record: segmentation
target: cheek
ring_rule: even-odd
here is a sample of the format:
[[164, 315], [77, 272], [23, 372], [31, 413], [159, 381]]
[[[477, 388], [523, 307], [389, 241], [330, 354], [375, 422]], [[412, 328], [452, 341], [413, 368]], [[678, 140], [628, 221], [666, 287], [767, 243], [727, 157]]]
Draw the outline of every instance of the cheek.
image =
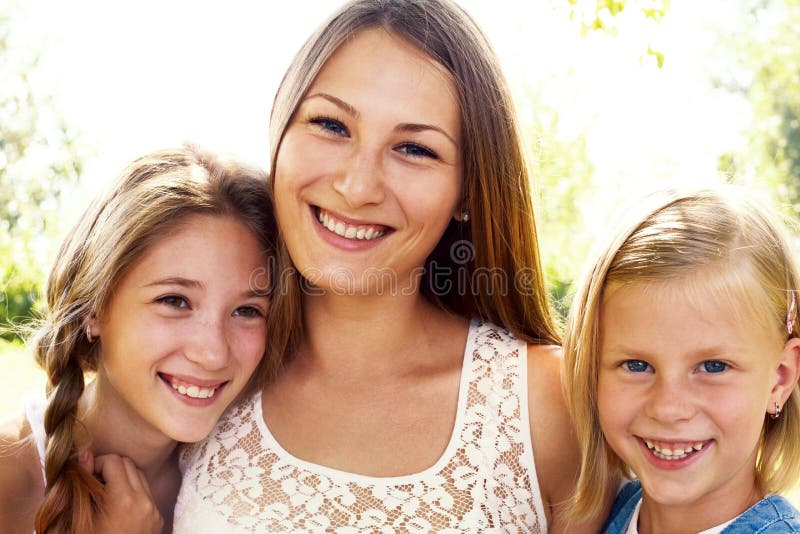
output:
[[765, 415], [764, 409], [766, 397], [762, 395], [752, 395], [742, 394], [749, 388], [743, 386], [726, 388], [722, 391], [716, 391], [714, 395], [709, 395], [702, 401], [710, 418], [716, 422], [717, 426], [740, 436], [741, 440], [756, 442], [759, 438]]
[[609, 438], [613, 438], [613, 430], [623, 427], [635, 417], [636, 412], [640, 409], [636, 401], [636, 396], [631, 394], [624, 386], [612, 380], [606, 378], [601, 374], [597, 389], [598, 411], [600, 420], [604, 433], [609, 434]]
[[237, 335], [236, 354], [237, 361], [242, 371], [248, 374], [252, 373], [263, 357], [266, 345], [266, 328], [255, 328], [241, 332]]
[[[322, 141], [312, 136], [299, 133], [295, 133], [289, 130], [284, 138], [276, 158], [275, 183], [276, 193], [280, 190], [290, 190], [307, 185], [316, 178], [330, 173], [336, 161], [340, 160], [343, 156], [341, 147], [335, 143]], [[313, 157], [308, 156], [313, 153]]]

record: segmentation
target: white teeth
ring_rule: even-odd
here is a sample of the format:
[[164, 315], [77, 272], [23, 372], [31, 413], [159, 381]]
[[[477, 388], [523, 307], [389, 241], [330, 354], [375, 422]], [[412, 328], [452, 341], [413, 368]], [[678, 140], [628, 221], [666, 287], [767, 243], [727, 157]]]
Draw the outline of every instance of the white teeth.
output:
[[217, 388], [204, 388], [194, 385], [188, 387], [174, 383], [171, 383], [172, 387], [182, 395], [185, 395], [192, 398], [209, 398], [213, 396]]
[[687, 443], [683, 446], [677, 446], [673, 449], [666, 448], [647, 440], [644, 440], [647, 447], [659, 458], [667, 460], [679, 460], [685, 458], [690, 454], [700, 450], [704, 447], [704, 442]]
[[386, 232], [376, 230], [371, 227], [359, 227], [351, 225], [347, 225], [341, 221], [337, 221], [331, 216], [319, 209], [317, 217], [320, 224], [332, 232], [347, 239], [370, 240], [383, 236]]

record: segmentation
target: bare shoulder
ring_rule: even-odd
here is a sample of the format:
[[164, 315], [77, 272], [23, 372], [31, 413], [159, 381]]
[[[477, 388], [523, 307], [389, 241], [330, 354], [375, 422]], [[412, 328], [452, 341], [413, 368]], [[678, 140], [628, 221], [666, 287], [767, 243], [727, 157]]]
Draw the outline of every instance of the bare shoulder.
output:
[[562, 512], [575, 487], [580, 461], [580, 454], [576, 437], [567, 407], [562, 386], [562, 349], [556, 346], [529, 345], [527, 362], [528, 396], [528, 406], [535, 465], [550, 532], [592, 532], [600, 530], [603, 518], [578, 525], [566, 523]]
[[39, 458], [33, 441], [30, 437], [30, 429], [24, 417], [20, 416], [0, 421], [0, 522], [3, 526], [3, 532], [22, 532], [29, 534], [33, 529], [33, 517], [43, 496], [44, 486]]
[[565, 401], [561, 385], [561, 371], [562, 351], [558, 346], [529, 345], [527, 361], [528, 405], [532, 439], [539, 478], [542, 489], [546, 489], [548, 466], [552, 466], [562, 475], [555, 478], [563, 478], [563, 472], [553, 464], [570, 463], [578, 457], [571, 454], [572, 443], [577, 456], [577, 445]]

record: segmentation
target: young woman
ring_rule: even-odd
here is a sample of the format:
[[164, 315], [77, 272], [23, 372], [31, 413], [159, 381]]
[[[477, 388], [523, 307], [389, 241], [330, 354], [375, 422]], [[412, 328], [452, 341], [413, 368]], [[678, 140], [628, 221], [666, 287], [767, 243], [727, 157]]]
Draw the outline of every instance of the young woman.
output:
[[[64, 241], [47, 283], [47, 313], [32, 343], [36, 359], [49, 376], [48, 396], [28, 403], [25, 416], [3, 425], [0, 459], [0, 519], [4, 532], [49, 532], [160, 532], [171, 527], [172, 511], [180, 483], [175, 445], [204, 438], [231, 401], [244, 389], [265, 352], [268, 263], [274, 249], [275, 228], [269, 203], [266, 175], [256, 170], [218, 160], [193, 148], [153, 153], [133, 162], [107, 194], [93, 203]], [[84, 373], [94, 372], [94, 379], [86, 385]]]
[[510, 529], [531, 532], [563, 530], [559, 508], [573, 490], [577, 449], [560, 389], [558, 337], [541, 274], [528, 175], [512, 103], [493, 52], [475, 24], [459, 7], [445, 0], [358, 0], [345, 5], [308, 40], [286, 74], [274, 103], [271, 126], [273, 189], [283, 245], [300, 277], [283, 281], [286, 291], [274, 301], [271, 318], [283, 323], [270, 378], [263, 390], [225, 416], [209, 440], [189, 449], [184, 459], [185, 475], [175, 519], [176, 532], [361, 530], [444, 531]]
[[637, 476], [620, 491], [605, 533], [773, 533], [800, 532], [800, 513], [776, 493], [793, 487], [800, 475], [800, 392], [797, 385], [800, 372], [800, 345], [797, 303], [800, 275], [782, 230], [766, 210], [740, 192], [704, 190], [656, 197], [655, 203], [624, 227], [598, 255], [580, 286], [574, 302], [564, 349], [570, 400], [584, 457], [574, 508], [576, 515], [591, 514], [606, 495], [617, 489], [604, 483], [611, 473]]

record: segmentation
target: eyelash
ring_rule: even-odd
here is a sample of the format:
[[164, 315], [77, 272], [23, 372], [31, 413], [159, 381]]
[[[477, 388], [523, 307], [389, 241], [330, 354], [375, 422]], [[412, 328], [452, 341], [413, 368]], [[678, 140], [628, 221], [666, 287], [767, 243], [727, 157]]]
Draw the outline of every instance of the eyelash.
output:
[[[311, 117], [308, 122], [319, 127], [321, 129], [326, 133], [336, 136], [342, 137], [350, 134], [342, 121], [328, 116]], [[340, 130], [335, 132], [331, 126], [332, 126]]]
[[[645, 362], [641, 360], [627, 360], [621, 364], [627, 371], [634, 373], [639, 373], [647, 371], [653, 369], [650, 365]], [[631, 369], [631, 364], [643, 364], [647, 367], [642, 370], [637, 370]]]
[[[717, 360], [709, 360], [701, 363], [698, 369], [703, 368], [702, 372], [713, 374], [718, 374], [728, 370], [730, 367], [728, 364]], [[722, 366], [722, 369], [714, 371], [709, 370], [708, 367], [709, 364], [716, 364]]]
[[[160, 297], [155, 301], [167, 306], [180, 309], [190, 309], [189, 303], [184, 297], [177, 295], [166, 295], [162, 297]], [[181, 301], [185, 306], [175, 304], [175, 301]]]
[[[234, 311], [234, 315], [241, 316], [247, 318], [260, 318], [265, 317], [261, 310], [255, 307], [251, 306], [241, 306]], [[244, 315], [236, 312], [240, 312], [240, 310], [248, 310], [250, 314], [248, 315]]]
[[426, 147], [420, 144], [416, 143], [404, 143], [396, 148], [401, 148], [412, 149], [420, 151], [421, 153], [414, 154], [408, 151], [404, 151], [405, 154], [413, 158], [424, 158], [439, 159], [437, 154], [433, 151]]
[[[308, 119], [308, 122], [318, 127], [329, 135], [340, 137], [349, 136], [349, 131], [342, 121], [332, 117], [326, 116], [319, 116]], [[438, 153], [419, 143], [405, 142], [395, 147], [395, 150], [414, 159], [419, 159], [430, 158], [435, 160], [439, 159]]]

